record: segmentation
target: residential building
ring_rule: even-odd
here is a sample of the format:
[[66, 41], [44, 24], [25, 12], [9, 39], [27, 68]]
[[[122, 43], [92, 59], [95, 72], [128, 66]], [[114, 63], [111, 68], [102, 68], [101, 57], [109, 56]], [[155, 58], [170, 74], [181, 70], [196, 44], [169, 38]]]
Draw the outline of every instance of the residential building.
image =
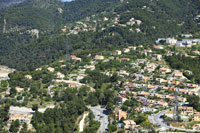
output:
[[134, 52], [137, 48], [138, 47], [130, 46], [127, 48], [134, 50]]
[[116, 50], [114, 53], [114, 55], [121, 55], [123, 53], [119, 50]]
[[194, 113], [194, 111], [193, 107], [181, 106], [177, 108], [179, 109], [178, 110], [182, 113], [179, 114], [184, 115], [193, 115]]
[[122, 96], [118, 96], [118, 101], [117, 99], [118, 104], [122, 104], [128, 99]]
[[200, 130], [200, 124], [194, 124], [192, 127], [193, 130]]
[[121, 62], [122, 60], [125, 61], [130, 61], [130, 58], [120, 58]]
[[182, 37], [188, 38], [193, 37], [192, 34], [181, 34], [181, 38]]
[[152, 72], [155, 71], [155, 70], [157, 66], [155, 63], [148, 63], [145, 68], [148, 72]]
[[95, 69], [95, 65], [85, 65], [84, 68], [88, 69], [93, 70]]
[[159, 70], [161, 74], [171, 73], [171, 69], [163, 67], [162, 66]]
[[164, 107], [168, 107], [168, 103], [163, 101], [158, 101], [157, 100], [156, 105]]
[[115, 116], [116, 116], [118, 121], [122, 119], [120, 118], [122, 118], [126, 119], [127, 117], [127, 113], [119, 109], [115, 111]]
[[126, 120], [124, 121], [123, 122], [125, 131], [126, 130], [131, 130], [135, 128], [136, 127], [136, 123], [132, 120]]
[[41, 66], [40, 68], [36, 68], [36, 71], [41, 71], [42, 70]]
[[163, 49], [163, 46], [161, 45], [154, 45], [154, 48], [157, 49]]
[[200, 51], [196, 50], [191, 52], [198, 55], [200, 55]]
[[152, 57], [156, 60], [161, 61], [162, 59], [162, 55], [158, 54], [153, 54]]
[[156, 94], [156, 97], [162, 99], [163, 99], [167, 96], [160, 94]]
[[122, 52], [123, 50], [123, 53], [129, 53], [130, 51], [130, 49], [128, 48], [123, 48]]
[[32, 76], [30, 75], [25, 75], [25, 78], [30, 79], [32, 79]]
[[174, 38], [167, 38], [166, 41], [166, 43], [174, 45], [172, 44], [176, 44], [177, 40]]
[[15, 114], [10, 114], [10, 116], [8, 122], [11, 123], [12, 121], [19, 120], [20, 123], [25, 123], [26, 121], [27, 124], [31, 122], [32, 114], [26, 113], [13, 113]]
[[141, 96], [148, 97], [150, 95], [149, 92], [147, 92], [141, 91], [143, 92], [138, 92], [138, 95]]
[[97, 55], [93, 58], [96, 60], [104, 60], [104, 56], [100, 55]]
[[57, 72], [56, 75], [57, 79], [58, 78], [62, 79], [66, 76], [60, 72]]
[[193, 120], [199, 122], [200, 122], [200, 113], [195, 113], [193, 117]]
[[56, 70], [54, 68], [50, 67], [49, 67], [46, 69], [50, 72], [54, 72]]
[[184, 77], [183, 76], [183, 73], [181, 72], [177, 72], [179, 71], [173, 73], [173, 77], [180, 78]]
[[21, 92], [25, 89], [23, 88], [17, 87], [15, 88], [17, 92]]
[[77, 61], [81, 61], [81, 58], [79, 58], [74, 55], [73, 56], [72, 54], [71, 59]]

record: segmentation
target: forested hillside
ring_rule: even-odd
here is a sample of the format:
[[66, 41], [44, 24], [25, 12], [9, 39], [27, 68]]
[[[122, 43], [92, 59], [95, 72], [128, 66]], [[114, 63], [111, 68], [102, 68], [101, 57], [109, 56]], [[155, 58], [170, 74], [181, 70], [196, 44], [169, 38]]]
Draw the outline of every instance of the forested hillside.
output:
[[[56, 0], [48, 0], [44, 1], [40, 0], [29, 0], [27, 1], [5, 9], [1, 9], [0, 14], [0, 64], [8, 65], [9, 67], [13, 67], [19, 70], [29, 70], [45, 64], [49, 63], [65, 54], [67, 37], [71, 45], [70, 52], [80, 52], [80, 49], [89, 49], [91, 53], [93, 51], [91, 50], [98, 51], [115, 47], [120, 47], [124, 45], [134, 44], [138, 45], [139, 44], [148, 45], [153, 44], [158, 37], [166, 37], [175, 36], [182, 33], [192, 33], [198, 37], [200, 29], [198, 22], [195, 18], [199, 13], [199, 4], [198, 0], [151, 0], [153, 1], [145, 0], [126, 0], [122, 1], [116, 0], [77, 0], [70, 2], [63, 3]], [[95, 31], [84, 31], [80, 32], [76, 35], [70, 35], [67, 33], [60, 32], [60, 30], [65, 24], [68, 28], [69, 23], [72, 27], [75, 27], [76, 21], [83, 21], [87, 17], [91, 17], [96, 19], [91, 22], [100, 22], [94, 25]], [[39, 38], [38, 38], [27, 31], [33, 29], [37, 29], [39, 33]], [[133, 18], [141, 22], [141, 24], [128, 25], [128, 22]], [[116, 16], [119, 18], [118, 25], [117, 25], [111, 21]], [[105, 22], [99, 21], [104, 17], [108, 17], [110, 20]]]
[[9, 6], [13, 4], [20, 3], [18, 2], [23, 2], [25, 0], [0, 0], [0, 8], [4, 8]]

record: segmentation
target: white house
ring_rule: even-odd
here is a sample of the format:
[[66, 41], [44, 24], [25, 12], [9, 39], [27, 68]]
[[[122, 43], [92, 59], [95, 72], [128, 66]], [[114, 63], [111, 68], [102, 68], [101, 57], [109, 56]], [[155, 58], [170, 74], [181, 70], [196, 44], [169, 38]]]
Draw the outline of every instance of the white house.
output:
[[62, 79], [66, 76], [60, 72], [57, 72], [56, 75], [57, 79], [58, 78]]
[[46, 69], [50, 72], [54, 72], [55, 69], [51, 67], [49, 67]]
[[123, 50], [123, 53], [129, 53], [130, 51], [130, 49], [128, 48], [123, 48], [122, 52]]
[[114, 55], [121, 55], [123, 53], [119, 50], [116, 50], [114, 53]]
[[162, 59], [162, 55], [158, 54], [153, 54], [152, 57], [156, 60], [161, 61]]
[[171, 44], [176, 44], [177, 40], [174, 38], [167, 38], [166, 41], [166, 43]]

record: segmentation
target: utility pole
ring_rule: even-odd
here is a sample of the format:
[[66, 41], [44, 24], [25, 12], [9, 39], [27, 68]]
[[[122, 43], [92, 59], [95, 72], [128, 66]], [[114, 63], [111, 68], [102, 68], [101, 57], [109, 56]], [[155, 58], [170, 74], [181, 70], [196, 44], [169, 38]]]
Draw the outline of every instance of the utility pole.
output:
[[178, 122], [178, 100], [177, 91], [179, 90], [176, 89], [175, 93], [174, 91], [175, 103], [173, 113], [173, 120], [177, 122]]

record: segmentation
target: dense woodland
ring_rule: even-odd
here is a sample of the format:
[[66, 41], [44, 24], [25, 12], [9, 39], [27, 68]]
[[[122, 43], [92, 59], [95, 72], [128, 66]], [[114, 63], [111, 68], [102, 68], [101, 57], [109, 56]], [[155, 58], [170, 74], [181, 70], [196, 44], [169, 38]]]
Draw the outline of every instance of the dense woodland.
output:
[[172, 56], [168, 56], [166, 59], [166, 60], [172, 68], [180, 70], [182, 69], [183, 70], [188, 70], [192, 71], [193, 74], [189, 74], [186, 72], [184, 72], [184, 75], [191, 80], [195, 81], [199, 83], [200, 83], [200, 73], [199, 68], [200, 70], [200, 65], [199, 58], [195, 58], [187, 57], [179, 55], [174, 55]]
[[[107, 0], [103, 1], [97, 0], [75, 0], [77, 1], [63, 3], [57, 0], [49, 1], [43, 1], [39, 0], [35, 1], [30, 0], [23, 3], [7, 8], [1, 9], [0, 14], [0, 31], [3, 31], [4, 19], [6, 19], [6, 33], [0, 32], [0, 63], [19, 70], [31, 70], [39, 66], [49, 63], [65, 54], [66, 46], [70, 44], [70, 52], [82, 51], [79, 49], [94, 51], [109, 49], [126, 45], [140, 44], [144, 44], [148, 45], [153, 43], [159, 37], [166, 37], [188, 32], [198, 35], [199, 28], [196, 21], [193, 19], [198, 13], [198, 5], [195, 0], [191, 2], [179, 0], [162, 0], [149, 2], [148, 0], [141, 0], [139, 1], [135, 0], [129, 1], [129, 5], [125, 2], [121, 3], [117, 0]], [[110, 16], [114, 12], [120, 14], [120, 23], [123, 24], [132, 17], [133, 17], [142, 21], [141, 29], [142, 33], [130, 32], [128, 27], [117, 26], [108, 28], [104, 31], [98, 30], [95, 32], [82, 32], [77, 35], [73, 35], [66, 37], [57, 30], [67, 23], [71, 23], [84, 18], [87, 16], [96, 15], [103, 12]], [[38, 39], [30, 36], [26, 31], [32, 29], [38, 29], [40, 32], [40, 38]], [[57, 9], [59, 7], [63, 9], [63, 13], [59, 13]], [[110, 32], [115, 32], [115, 36], [109, 36]], [[144, 5], [148, 8], [143, 9]], [[71, 43], [66, 43], [67, 41]]]
[[65, 97], [63, 97], [64, 103], [61, 104], [57, 107], [53, 109], [47, 109], [44, 114], [36, 111], [32, 119], [32, 123], [36, 130], [37, 131], [42, 133], [49, 132], [53, 133], [56, 132], [62, 133], [68, 132], [72, 132], [77, 130], [76, 123], [78, 116], [79, 116], [87, 109], [83, 101], [80, 97], [77, 96], [78, 91], [67, 89], [64, 93]]

